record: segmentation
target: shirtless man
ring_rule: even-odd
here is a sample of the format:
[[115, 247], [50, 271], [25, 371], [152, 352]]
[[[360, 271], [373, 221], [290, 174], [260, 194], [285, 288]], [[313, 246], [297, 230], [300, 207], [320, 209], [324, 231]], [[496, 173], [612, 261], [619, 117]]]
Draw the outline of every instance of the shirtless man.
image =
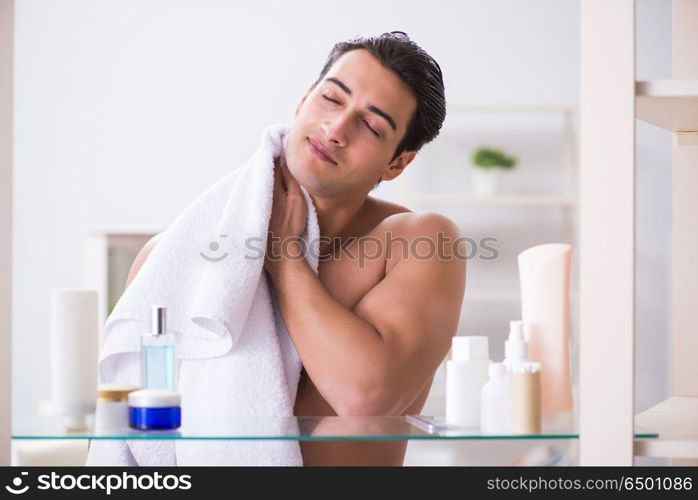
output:
[[[397, 179], [424, 144], [435, 138], [446, 115], [442, 74], [435, 61], [399, 31], [381, 36], [336, 44], [318, 80], [312, 84], [299, 103], [284, 158], [276, 167], [273, 206], [264, 268], [273, 283], [283, 318], [303, 364], [295, 405], [295, 416], [365, 416], [419, 414], [425, 402], [436, 370], [448, 351], [451, 337], [456, 333], [465, 285], [465, 262], [456, 248], [461, 232], [451, 220], [437, 213], [414, 213], [405, 207], [367, 195], [377, 183]], [[300, 442], [304, 465], [402, 465], [407, 441], [367, 442]], [[308, 213], [299, 184], [307, 190], [315, 204], [321, 234], [319, 276], [315, 275], [304, 259], [298, 259], [297, 238], [303, 233]], [[138, 254], [128, 279], [129, 284], [158, 240], [156, 235]]]

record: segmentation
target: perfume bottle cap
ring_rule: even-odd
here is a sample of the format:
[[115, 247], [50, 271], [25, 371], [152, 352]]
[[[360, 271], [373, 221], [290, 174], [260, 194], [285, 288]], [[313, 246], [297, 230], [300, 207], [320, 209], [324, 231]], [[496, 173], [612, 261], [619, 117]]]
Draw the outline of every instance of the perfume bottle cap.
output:
[[163, 305], [152, 305], [152, 326], [151, 333], [156, 336], [166, 333], [166, 307]]

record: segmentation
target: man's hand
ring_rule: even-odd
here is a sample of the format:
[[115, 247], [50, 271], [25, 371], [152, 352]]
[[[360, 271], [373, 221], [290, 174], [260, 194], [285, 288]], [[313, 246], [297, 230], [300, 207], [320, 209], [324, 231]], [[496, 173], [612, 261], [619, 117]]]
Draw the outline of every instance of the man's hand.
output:
[[289, 258], [296, 259], [300, 258], [301, 247], [299, 242], [307, 221], [307, 211], [306, 202], [299, 184], [289, 171], [284, 159], [280, 158], [275, 165], [274, 175], [273, 204], [268, 233], [267, 249], [264, 267], [271, 276], [283, 265], [284, 260]]

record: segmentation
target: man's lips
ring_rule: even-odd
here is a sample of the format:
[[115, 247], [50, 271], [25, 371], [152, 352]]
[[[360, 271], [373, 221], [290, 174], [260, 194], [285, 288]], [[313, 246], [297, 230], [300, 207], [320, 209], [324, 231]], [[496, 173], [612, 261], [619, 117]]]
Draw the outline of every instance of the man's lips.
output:
[[313, 153], [316, 156], [322, 160], [336, 165], [338, 163], [327, 153], [314, 141], [312, 139], [308, 139], [310, 149]]

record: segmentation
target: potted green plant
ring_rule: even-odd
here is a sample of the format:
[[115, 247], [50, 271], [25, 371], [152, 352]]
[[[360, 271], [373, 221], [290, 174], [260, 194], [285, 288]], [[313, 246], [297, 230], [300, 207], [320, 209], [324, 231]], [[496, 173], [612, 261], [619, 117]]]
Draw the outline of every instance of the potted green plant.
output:
[[486, 147], [480, 147], [474, 151], [471, 158], [473, 166], [471, 179], [473, 191], [479, 195], [493, 195], [497, 190], [501, 170], [509, 170], [515, 167], [517, 159], [504, 153], [504, 152], [498, 149]]

